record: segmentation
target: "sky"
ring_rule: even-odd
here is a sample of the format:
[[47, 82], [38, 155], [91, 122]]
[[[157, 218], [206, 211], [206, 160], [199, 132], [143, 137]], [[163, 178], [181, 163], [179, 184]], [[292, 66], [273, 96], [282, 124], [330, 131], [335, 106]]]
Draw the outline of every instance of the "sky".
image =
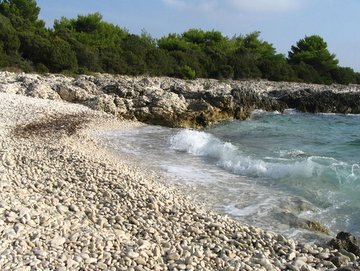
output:
[[63, 15], [67, 18], [75, 18], [79, 15], [85, 15], [90, 13], [99, 12], [103, 15], [103, 20], [117, 25], [128, 30], [130, 33], [139, 34], [143, 31], [150, 33], [154, 38], [159, 38], [170, 33], [182, 33], [191, 28], [198, 28], [204, 30], [217, 30], [229, 37], [236, 35], [244, 35], [256, 31], [261, 31], [260, 38], [272, 44], [278, 52], [287, 55], [292, 45], [296, 45], [298, 41], [306, 36], [319, 35], [327, 42], [329, 51], [335, 54], [341, 66], [350, 67], [360, 73], [360, 0], [106, 0], [102, 1], [90, 0], [37, 0], [37, 4], [41, 9], [39, 18], [44, 20], [48, 27], [52, 27], [55, 19], [60, 19]]

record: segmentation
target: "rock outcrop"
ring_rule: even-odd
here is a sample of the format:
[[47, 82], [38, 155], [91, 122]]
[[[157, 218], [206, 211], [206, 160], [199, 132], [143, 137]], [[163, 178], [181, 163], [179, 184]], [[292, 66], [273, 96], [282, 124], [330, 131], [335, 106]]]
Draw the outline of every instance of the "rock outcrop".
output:
[[301, 111], [306, 112], [315, 113], [320, 112], [325, 113], [360, 114], [360, 91], [354, 92], [341, 92], [335, 91], [331, 89], [322, 91], [317, 91], [310, 88], [298, 90], [293, 92], [284, 90], [278, 91], [272, 91], [267, 95], [277, 98], [277, 100], [284, 102], [289, 108], [295, 108]]
[[336, 249], [342, 249], [358, 256], [360, 256], [360, 243], [355, 236], [350, 233], [344, 232], [339, 232], [336, 237], [330, 241], [328, 245]]
[[6, 72], [0, 72], [0, 92], [13, 93], [55, 100], [64, 100], [69, 102], [82, 104], [94, 109], [104, 111], [124, 119], [135, 119], [147, 123], [175, 127], [205, 127], [220, 121], [235, 119], [247, 119], [253, 110], [258, 109], [269, 111], [282, 111], [288, 108], [293, 108], [307, 112], [360, 113], [360, 86], [356, 85], [346, 86], [335, 85], [327, 86], [308, 84], [261, 81], [220, 81], [208, 79], [201, 79], [189, 81], [174, 78], [113, 76], [104, 74], [93, 76], [87, 76], [83, 75], [76, 78], [66, 77], [62, 75], [52, 75], [18, 74]]

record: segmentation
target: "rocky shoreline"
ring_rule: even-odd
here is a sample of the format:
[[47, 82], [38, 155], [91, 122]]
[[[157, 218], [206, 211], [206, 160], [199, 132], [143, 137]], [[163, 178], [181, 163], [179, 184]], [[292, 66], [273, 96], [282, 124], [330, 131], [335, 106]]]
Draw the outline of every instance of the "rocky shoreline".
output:
[[311, 84], [263, 81], [220, 81], [208, 79], [201, 79], [190, 81], [172, 78], [160, 77], [138, 77], [116, 76], [101, 74], [94, 76], [80, 76], [76, 78], [66, 77], [62, 75], [52, 75], [20, 74], [5, 72], [0, 72], [0, 92], [10, 93], [42, 98], [65, 101], [82, 104], [96, 110], [104, 111], [122, 119], [136, 120], [146, 123], [174, 127], [190, 127], [194, 128], [205, 127], [217, 122], [234, 119], [247, 119], [255, 109], [281, 112], [288, 108], [293, 108], [301, 111], [314, 113], [318, 112], [329, 113], [360, 114], [360, 85], [334, 85], [328, 86]]
[[[127, 161], [126, 157], [117, 157], [101, 148], [89, 134], [96, 129], [124, 128], [139, 124], [119, 120], [110, 114], [92, 110], [85, 106], [61, 101], [54, 90], [49, 90], [44, 83], [43, 92], [40, 85], [25, 93], [17, 92], [26, 95], [52, 99], [38, 99], [10, 93], [16, 88], [8, 87], [6, 93], [0, 93], [0, 188], [0, 270], [7, 270], [296, 270], [360, 270], [359, 252], [341, 241], [334, 241], [333, 247], [299, 243], [275, 233], [267, 232], [254, 227], [242, 225], [227, 217], [212, 212], [185, 196], [174, 187], [168, 185], [158, 173], [148, 171]], [[77, 80], [59, 76], [59, 82]], [[4, 92], [6, 84], [1, 85]]]

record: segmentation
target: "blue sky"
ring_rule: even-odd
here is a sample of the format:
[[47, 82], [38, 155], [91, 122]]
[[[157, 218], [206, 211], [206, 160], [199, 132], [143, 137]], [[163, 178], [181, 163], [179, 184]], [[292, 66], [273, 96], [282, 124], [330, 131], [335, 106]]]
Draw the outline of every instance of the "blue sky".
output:
[[156, 38], [172, 33], [181, 33], [191, 28], [200, 28], [204, 30], [218, 30], [230, 37], [255, 31], [260, 31], [262, 39], [272, 43], [279, 53], [287, 54], [291, 47], [301, 38], [314, 34], [322, 36], [327, 43], [330, 52], [335, 53], [342, 66], [349, 66], [360, 73], [360, 0], [107, 0], [103, 1], [87, 0], [37, 0], [38, 5], [41, 9], [40, 18], [44, 20], [48, 26], [52, 26], [54, 20], [63, 17], [72, 18], [94, 12], [101, 12], [104, 20], [118, 25], [127, 29], [132, 33], [139, 34], [144, 29]]

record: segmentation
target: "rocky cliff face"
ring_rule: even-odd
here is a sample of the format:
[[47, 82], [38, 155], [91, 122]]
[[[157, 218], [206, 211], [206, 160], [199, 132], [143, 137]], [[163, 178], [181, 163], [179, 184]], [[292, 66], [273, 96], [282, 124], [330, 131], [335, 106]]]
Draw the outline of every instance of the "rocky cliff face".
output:
[[0, 92], [14, 93], [48, 99], [54, 99], [83, 104], [93, 109], [100, 110], [110, 113], [120, 118], [135, 119], [146, 123], [162, 125], [173, 127], [204, 127], [220, 121], [235, 119], [247, 119], [253, 110], [258, 109], [269, 111], [282, 111], [287, 108], [294, 108], [302, 111], [309, 112], [360, 113], [360, 86], [353, 85], [349, 86], [325, 86], [308, 84], [260, 81], [221, 81], [206, 79], [201, 79], [190, 81], [171, 78], [114, 76], [109, 75], [87, 76], [80, 76], [76, 78], [67, 77], [60, 75], [50, 75], [44, 76], [32, 74], [18, 74], [6, 72], [0, 72]]

